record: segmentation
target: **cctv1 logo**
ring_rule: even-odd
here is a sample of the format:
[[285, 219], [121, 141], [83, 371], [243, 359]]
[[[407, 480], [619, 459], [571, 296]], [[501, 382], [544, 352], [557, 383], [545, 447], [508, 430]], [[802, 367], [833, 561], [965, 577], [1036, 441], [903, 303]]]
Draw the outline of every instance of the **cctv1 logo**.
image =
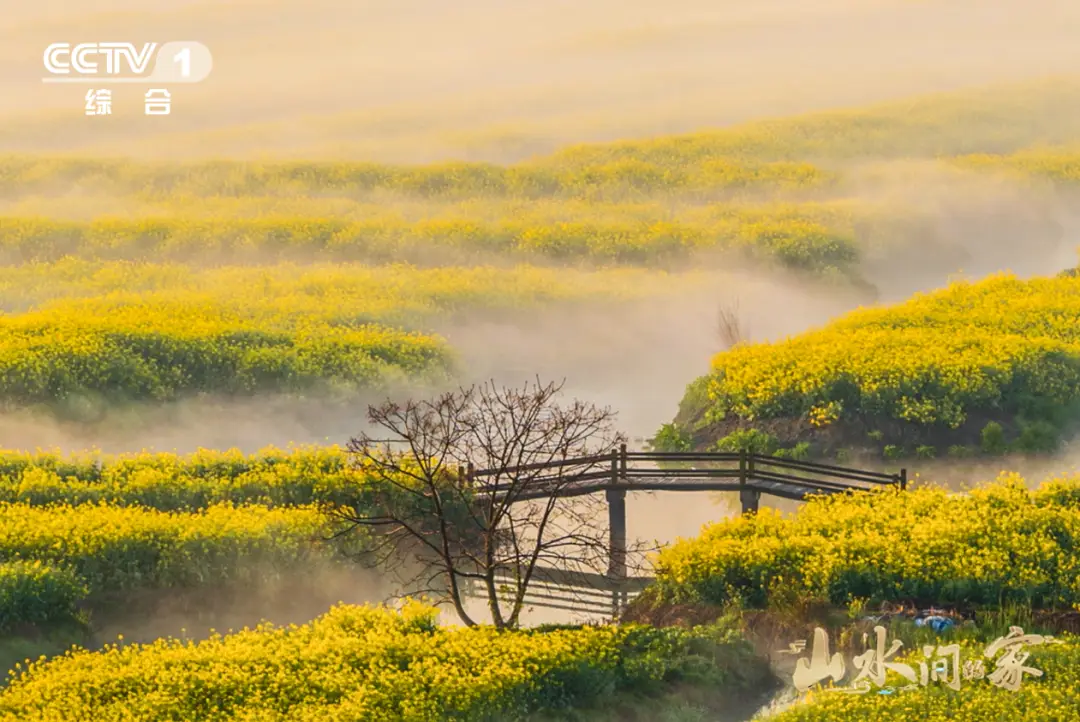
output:
[[[199, 82], [209, 75], [213, 64], [210, 50], [202, 43], [191, 41], [177, 41], [162, 44], [146, 43], [140, 47], [128, 42], [52, 43], [45, 50], [43, 56], [44, 66], [49, 75], [43, 78], [43, 82], [52, 83], [192, 83]], [[148, 72], [152, 62], [153, 70]]]

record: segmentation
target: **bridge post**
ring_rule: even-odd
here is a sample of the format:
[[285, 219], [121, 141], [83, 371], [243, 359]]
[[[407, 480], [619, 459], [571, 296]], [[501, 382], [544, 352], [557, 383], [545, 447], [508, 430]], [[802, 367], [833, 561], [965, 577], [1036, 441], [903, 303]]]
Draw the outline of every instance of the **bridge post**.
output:
[[744, 515], [748, 513], [755, 513], [758, 511], [761, 492], [755, 489], [749, 488], [745, 488], [740, 491], [740, 499], [742, 506], [742, 512]]
[[[626, 516], [626, 490], [621, 488], [610, 488], [606, 490], [609, 518], [609, 562], [608, 575], [616, 585], [616, 589], [612, 591], [612, 616], [617, 618], [625, 592], [622, 588], [626, 577], [626, 535], [627, 531]], [[613, 486], [618, 484], [620, 477], [620, 459], [625, 465], [625, 446], [623, 446], [621, 455], [613, 451], [611, 463], [611, 481]]]
[[747, 481], [753, 479], [754, 467], [754, 460], [752, 455], [744, 449], [740, 451], [740, 500], [742, 508], [742, 514], [754, 513], [758, 512], [761, 493], [759, 490], [747, 486]]

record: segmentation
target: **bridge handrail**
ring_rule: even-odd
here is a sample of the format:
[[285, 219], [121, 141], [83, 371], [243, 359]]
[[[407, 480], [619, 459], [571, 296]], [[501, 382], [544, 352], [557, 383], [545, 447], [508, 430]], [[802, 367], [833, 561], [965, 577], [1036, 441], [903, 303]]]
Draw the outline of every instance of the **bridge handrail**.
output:
[[874, 481], [878, 483], [894, 483], [899, 481], [900, 475], [877, 472], [806, 461], [796, 460], [757, 454], [752, 454], [751, 457], [757, 462], [782, 467], [812, 471], [826, 471], [832, 474], [848, 474], [866, 477], [868, 481]]
[[637, 477], [651, 477], [662, 476], [676, 478], [683, 476], [692, 477], [715, 477], [719, 478], [736, 477], [740, 476], [740, 469], [736, 467], [729, 467], [725, 468], [703, 469], [694, 468], [680, 469], [652, 469], [628, 468], [623, 476], [630, 478]]
[[834, 482], [822, 479], [810, 479], [774, 472], [755, 470], [752, 480], [767, 481], [795, 484], [799, 486], [810, 488], [818, 488], [831, 491], [867, 491], [870, 487], [858, 487], [847, 484]]
[[[479, 469], [472, 472], [473, 477], [481, 477], [499, 474], [512, 474], [517, 472], [591, 465], [607, 462], [622, 461], [678, 462], [697, 461], [744, 461], [809, 472], [826, 472], [830, 475], [871, 483], [893, 484], [900, 480], [900, 474], [890, 474], [822, 463], [789, 459], [754, 453], [724, 452], [621, 452], [617, 450], [605, 454], [556, 460], [495, 469]], [[626, 468], [627, 474], [639, 471]], [[680, 470], [662, 470], [666, 473]], [[563, 478], [559, 475], [552, 478]]]
[[[566, 569], [560, 569], [544, 566], [537, 566], [530, 582], [530, 586], [534, 583], [545, 585], [574, 586], [579, 586], [604, 592], [619, 590], [635, 590], [639, 591], [654, 581], [654, 577], [639, 577], [633, 576], [617, 577], [607, 574]], [[509, 573], [499, 569], [495, 574], [496, 580], [505, 580], [512, 584], [513, 580]]]
[[[538, 475], [528, 480], [528, 488], [522, 488], [519, 480], [488, 485], [483, 491], [499, 497], [516, 490], [515, 497], [525, 500], [553, 493], [563, 496], [575, 496], [605, 490], [632, 490], [636, 479], [642, 479], [643, 487], [659, 479], [677, 481], [684, 478], [738, 479], [738, 487], [742, 490], [756, 481], [786, 484], [796, 488], [833, 492], [868, 490], [875, 485], [894, 485], [906, 489], [906, 472], [891, 474], [823, 463], [782, 458], [747, 452], [628, 452], [624, 445], [610, 453], [495, 469], [469, 470], [470, 478], [490, 477], [500, 474], [511, 476], [518, 472], [557, 469], [554, 473]], [[718, 467], [701, 468], [696, 464], [689, 467], [645, 468], [632, 466], [631, 461], [708, 462], [739, 462]], [[781, 491], [761, 488], [762, 492], [785, 496]]]
[[[886, 479], [866, 476], [859, 472], [835, 471], [815, 471], [814, 474], [832, 479], [843, 479], [875, 485], [885, 485], [894, 484], [899, 481], [899, 477]], [[775, 473], [786, 473], [792, 476], [799, 472], [808, 473], [801, 467], [791, 467], [783, 465], [774, 465], [763, 464], [754, 466], [754, 475], [764, 472]]]
[[738, 452], [626, 452], [626, 460], [649, 461], [738, 461], [744, 456]]
[[[566, 483], [574, 483], [593, 480], [602, 480], [606, 481], [611, 479], [611, 472], [606, 470], [576, 474], [571, 477], [556, 476], [535, 478], [529, 480], [529, 488], [541, 487], [545, 485], [555, 485], [559, 482]], [[505, 485], [497, 484], [492, 484], [484, 487], [483, 491], [489, 493], [498, 493], [516, 486], [520, 488], [521, 485], [512, 482]]]
[[540, 462], [509, 467], [503, 467], [496, 469], [481, 469], [472, 471], [473, 477], [497, 475], [495, 474], [540, 470], [551, 468], [562, 468], [588, 465], [603, 462], [609, 462], [614, 459], [618, 458], [618, 452], [613, 451], [605, 454], [544, 462]]

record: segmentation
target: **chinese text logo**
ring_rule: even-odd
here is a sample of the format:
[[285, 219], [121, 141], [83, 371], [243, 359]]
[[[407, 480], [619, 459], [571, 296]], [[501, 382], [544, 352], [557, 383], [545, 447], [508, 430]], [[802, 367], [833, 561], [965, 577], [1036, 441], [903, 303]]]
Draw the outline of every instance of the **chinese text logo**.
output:
[[42, 82], [59, 83], [88, 82], [100, 83], [151, 82], [158, 84], [169, 82], [188, 83], [199, 82], [208, 76], [212, 67], [212, 57], [208, 48], [202, 43], [191, 41], [160, 43], [153, 42], [138, 44], [127, 42], [90, 42], [78, 43], [58, 42], [48, 45], [43, 54], [43, 62], [47, 75]]
[[[1049, 636], [1026, 634], [1021, 627], [1011, 627], [1009, 634], [996, 640], [986, 647], [981, 659], [961, 660], [961, 646], [957, 644], [922, 646], [923, 660], [914, 665], [893, 659], [904, 644], [896, 639], [886, 648], [886, 629], [877, 625], [874, 629], [875, 644], [852, 660], [857, 671], [849, 686], [830, 688], [834, 691], [863, 694], [876, 687], [884, 695], [893, 691], [885, 686], [887, 673], [891, 670], [908, 682], [898, 690], [903, 691], [938, 683], [958, 691], [962, 680], [978, 680], [984, 678], [996, 687], [1012, 691], [1019, 691], [1024, 675], [1042, 677], [1042, 671], [1025, 665], [1031, 653], [1023, 650], [1027, 646], [1062, 643]], [[816, 628], [810, 658], [798, 658], [793, 676], [794, 687], [801, 693], [829, 679], [838, 684], [847, 673], [844, 657], [840, 653], [830, 654], [828, 634], [824, 629]], [[806, 648], [804, 639], [780, 653], [799, 654]], [[987, 662], [994, 664], [994, 670], [987, 672]], [[864, 634], [863, 641], [865, 645], [869, 635]]]

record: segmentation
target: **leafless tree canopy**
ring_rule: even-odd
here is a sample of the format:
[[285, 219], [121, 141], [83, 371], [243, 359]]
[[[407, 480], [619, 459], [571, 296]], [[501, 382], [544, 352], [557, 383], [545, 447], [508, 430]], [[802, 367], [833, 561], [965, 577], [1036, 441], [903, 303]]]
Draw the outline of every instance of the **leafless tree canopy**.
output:
[[432, 400], [386, 403], [369, 409], [368, 417], [382, 442], [364, 434], [349, 442], [349, 452], [373, 479], [371, 496], [362, 503], [330, 509], [345, 533], [367, 527], [378, 564], [398, 572], [406, 594], [423, 595], [452, 604], [465, 625], [475, 624], [462, 603], [469, 590], [486, 595], [493, 623], [498, 627], [517, 626], [529, 584], [546, 568], [565, 572], [606, 570], [608, 558], [607, 514], [602, 495], [565, 497], [582, 476], [610, 467], [608, 456], [563, 469], [558, 461], [606, 455], [626, 439], [614, 429], [614, 412], [576, 399], [564, 406], [556, 402], [563, 385], [536, 381], [519, 388], [499, 388], [492, 382], [443, 394]]

